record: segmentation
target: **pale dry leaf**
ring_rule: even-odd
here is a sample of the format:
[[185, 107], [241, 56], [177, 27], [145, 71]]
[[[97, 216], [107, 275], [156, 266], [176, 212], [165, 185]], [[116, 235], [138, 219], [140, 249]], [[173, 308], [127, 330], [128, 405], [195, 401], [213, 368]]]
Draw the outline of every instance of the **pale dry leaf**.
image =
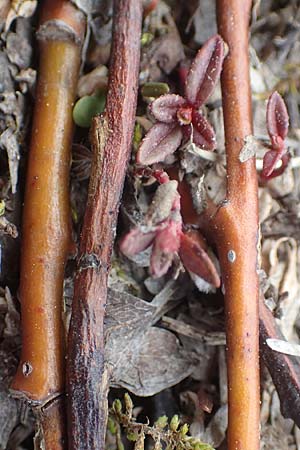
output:
[[292, 193], [294, 191], [295, 185], [294, 173], [289, 164], [281, 175], [272, 179], [268, 180], [268, 188], [274, 197], [282, 197]]
[[[153, 40], [148, 46], [143, 48], [141, 59], [141, 65], [140, 80], [141, 82], [152, 81], [160, 81], [164, 74], [170, 74], [180, 61], [184, 60], [184, 52], [182, 42], [174, 21], [170, 14], [164, 10], [165, 19], [164, 24], [165, 32], [159, 37]], [[159, 8], [164, 7], [165, 6], [164, 2], [160, 1], [157, 8], [159, 14]]]
[[20, 315], [18, 311], [17, 310], [12, 297], [10, 291], [8, 287], [6, 287], [5, 290], [5, 297], [7, 304], [7, 312], [5, 316], [5, 327], [3, 333], [4, 338], [19, 337], [20, 333]]
[[226, 436], [227, 427], [228, 423], [228, 405], [223, 405], [216, 412], [206, 428], [204, 433], [201, 437], [201, 439], [214, 447], [219, 447], [224, 440]]
[[267, 345], [273, 350], [284, 354], [300, 357], [300, 345], [291, 343], [283, 340], [272, 338], [270, 338], [266, 340]]
[[109, 290], [108, 301], [105, 319], [105, 348], [106, 362], [110, 365], [112, 372], [112, 386], [121, 386], [140, 396], [149, 396], [176, 384], [190, 374], [194, 367], [194, 362], [189, 352], [181, 346], [175, 335], [168, 331], [153, 326], [160, 316], [157, 312], [158, 308], [151, 304], [129, 294]]
[[220, 404], [225, 406], [228, 402], [228, 381], [227, 372], [226, 357], [226, 353], [225, 346], [219, 346], [218, 351], [218, 357], [219, 379], [219, 388]]
[[120, 377], [117, 384], [139, 396], [150, 396], [156, 394], [162, 390], [175, 385], [191, 374], [194, 368], [194, 362], [191, 354], [181, 346], [175, 335], [168, 331], [155, 327], [151, 327], [139, 337], [136, 348], [133, 347], [128, 355], [126, 364], [120, 372]]
[[9, 439], [12, 432], [19, 422], [19, 417], [18, 404], [17, 400], [10, 397], [9, 392], [5, 388], [0, 386], [0, 402], [1, 406], [0, 415], [0, 450], [6, 450]]
[[18, 172], [20, 156], [19, 149], [19, 145], [16, 133], [12, 129], [8, 128], [0, 135], [0, 146], [6, 149], [8, 157], [10, 177], [11, 181], [12, 191], [13, 194], [16, 193], [16, 189], [18, 178]]
[[261, 149], [262, 145], [260, 141], [252, 135], [249, 135], [244, 138], [244, 145], [241, 150], [239, 155], [239, 159], [241, 163], [245, 162], [250, 159], [256, 155], [259, 149]]
[[293, 339], [295, 336], [293, 327], [300, 307], [299, 282], [297, 270], [297, 258], [298, 246], [295, 239], [286, 237], [282, 237], [276, 241], [272, 239], [267, 239], [263, 242], [262, 249], [262, 253], [263, 269], [265, 269], [268, 275], [270, 283], [275, 287], [279, 294], [283, 294], [287, 292], [289, 294], [280, 302], [281, 316], [282, 316], [280, 324], [281, 329], [285, 337], [289, 340]]
[[205, 181], [208, 197], [216, 204], [220, 204], [226, 197], [226, 170], [224, 166], [220, 164], [217, 164], [206, 171]]
[[104, 89], [107, 85], [107, 78], [108, 70], [106, 66], [100, 65], [94, 69], [90, 72], [80, 77], [77, 88], [77, 93], [80, 98], [86, 95], [90, 95], [94, 93], [99, 89]]
[[225, 345], [226, 341], [225, 332], [210, 332], [195, 326], [189, 324], [185, 321], [172, 318], [167, 316], [163, 316], [162, 321], [162, 325], [182, 336], [186, 336], [199, 341], [199, 342], [214, 346], [221, 346]]
[[265, 221], [270, 215], [272, 210], [273, 204], [273, 199], [269, 192], [265, 189], [263, 188], [259, 188], [259, 222], [261, 223]]
[[8, 31], [13, 21], [18, 17], [28, 18], [32, 16], [37, 8], [38, 2], [37, 0], [13, 0], [11, 3], [11, 7], [8, 13], [6, 20], [5, 27], [5, 31]]
[[201, 0], [193, 15], [192, 15], [188, 25], [187, 31], [189, 31], [190, 26], [193, 25], [194, 27], [194, 40], [198, 45], [202, 45], [205, 42], [214, 34], [217, 32], [216, 25], [216, 16], [215, 3], [210, 0]]

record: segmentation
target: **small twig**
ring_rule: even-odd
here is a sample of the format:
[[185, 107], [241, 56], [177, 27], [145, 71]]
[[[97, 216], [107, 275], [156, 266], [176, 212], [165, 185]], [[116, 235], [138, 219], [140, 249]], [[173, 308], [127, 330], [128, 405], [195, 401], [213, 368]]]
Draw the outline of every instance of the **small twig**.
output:
[[103, 325], [107, 291], [107, 280], [119, 206], [125, 175], [127, 162], [130, 154], [137, 98], [142, 10], [141, 0], [116, 0], [114, 4], [114, 27], [106, 111], [102, 116], [94, 118], [91, 133], [93, 152], [92, 168], [86, 212], [83, 227], [78, 260], [78, 272], [76, 277], [68, 346], [67, 386], [68, 390], [69, 448], [73, 450], [103, 450], [106, 430], [108, 377], [104, 361], [104, 338]]

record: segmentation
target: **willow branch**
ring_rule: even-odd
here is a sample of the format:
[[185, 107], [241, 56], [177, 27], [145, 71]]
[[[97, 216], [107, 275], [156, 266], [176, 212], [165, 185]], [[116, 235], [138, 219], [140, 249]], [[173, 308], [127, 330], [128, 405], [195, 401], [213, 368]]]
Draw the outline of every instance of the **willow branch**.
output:
[[93, 152], [92, 170], [85, 216], [78, 260], [78, 272], [76, 277], [68, 346], [68, 365], [67, 369], [69, 432], [69, 448], [74, 450], [103, 449], [106, 427], [107, 409], [105, 395], [108, 384], [104, 361], [104, 342], [103, 323], [107, 292], [107, 280], [119, 206], [131, 144], [134, 125], [137, 98], [142, 10], [141, 0], [116, 0], [114, 4], [114, 27], [106, 111], [102, 116], [94, 118], [91, 133]]
[[61, 0], [48, 1], [43, 3], [41, 23], [38, 33], [40, 52], [40, 60], [30, 148], [29, 154], [23, 217], [20, 286], [20, 294], [22, 318], [22, 351], [20, 364], [12, 385], [12, 389], [15, 395], [23, 396], [40, 407], [61, 394], [64, 390], [64, 331], [61, 317], [63, 288], [64, 268], [70, 243], [69, 178], [70, 152], [72, 133], [72, 107], [75, 95], [80, 62], [81, 44], [85, 28], [85, 21], [83, 16], [70, 2]]
[[298, 358], [274, 351], [267, 345], [267, 339], [273, 338], [283, 340], [284, 338], [270, 310], [265, 306], [263, 296], [260, 295], [259, 303], [260, 325], [259, 323], [260, 333], [260, 346], [262, 358], [270, 373], [280, 399], [281, 412], [284, 417], [294, 420], [297, 426], [300, 427], [300, 366]]
[[257, 178], [254, 157], [241, 164], [239, 157], [245, 137], [252, 134], [251, 91], [250, 91], [248, 42], [250, 9], [252, 2], [248, 0], [241, 2], [237, 0], [217, 0], [217, 16], [219, 32], [229, 47], [229, 53], [225, 60], [221, 79], [227, 162], [227, 203], [217, 211], [218, 220], [213, 224], [217, 239], [217, 245], [220, 261], [225, 294], [229, 414], [228, 435], [228, 449], [251, 450], [259, 449], [259, 413], [260, 407], [259, 384], [259, 335], [257, 254], [258, 234], [258, 207]]

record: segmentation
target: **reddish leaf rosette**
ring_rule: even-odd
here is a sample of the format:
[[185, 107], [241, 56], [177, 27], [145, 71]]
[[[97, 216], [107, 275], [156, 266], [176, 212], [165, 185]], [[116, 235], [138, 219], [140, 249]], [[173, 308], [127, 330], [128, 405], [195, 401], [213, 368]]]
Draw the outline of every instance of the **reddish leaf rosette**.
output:
[[157, 122], [149, 131], [144, 138], [138, 151], [136, 159], [138, 164], [149, 165], [162, 161], [169, 155], [174, 153], [179, 147], [183, 138], [191, 138], [196, 145], [207, 150], [214, 150], [216, 146], [215, 134], [213, 128], [199, 110], [207, 100], [211, 94], [220, 76], [221, 71], [224, 58], [224, 42], [219, 35], [215, 35], [207, 41], [204, 45], [198, 52], [187, 74], [185, 85], [185, 93], [184, 97], [174, 94], [166, 94], [154, 100], [150, 106], [150, 112]]
[[202, 278], [215, 287], [220, 287], [220, 279], [216, 268], [198, 239], [191, 234], [184, 233], [182, 227], [182, 219], [180, 209], [180, 196], [177, 190], [178, 181], [172, 180], [170, 182], [168, 175], [164, 171], [155, 170], [152, 174], [161, 184], [158, 188], [150, 205], [143, 223], [135, 227], [124, 236], [120, 243], [120, 249], [126, 256], [131, 257], [143, 251], [152, 246], [150, 261], [150, 273], [155, 278], [165, 275], [171, 266], [175, 255], [179, 255], [183, 264], [189, 272], [192, 272]]
[[[282, 174], [287, 166], [290, 158], [284, 142], [288, 132], [289, 118], [285, 103], [279, 93], [275, 91], [269, 98], [267, 108], [267, 127], [271, 142], [271, 149], [264, 155], [263, 163], [262, 178], [266, 179], [270, 179]], [[280, 167], [276, 169], [276, 165], [281, 160], [282, 163]]]

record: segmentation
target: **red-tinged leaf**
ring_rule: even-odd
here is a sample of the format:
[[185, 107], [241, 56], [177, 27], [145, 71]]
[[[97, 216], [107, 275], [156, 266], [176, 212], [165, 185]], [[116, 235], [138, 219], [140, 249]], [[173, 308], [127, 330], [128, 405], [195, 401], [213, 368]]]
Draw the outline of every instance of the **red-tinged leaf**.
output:
[[179, 249], [182, 223], [169, 220], [167, 226], [163, 229], [157, 232], [154, 243], [151, 256], [150, 263], [150, 272], [153, 277], [158, 278], [166, 274], [172, 263], [174, 255]]
[[166, 123], [173, 123], [177, 121], [177, 113], [178, 109], [186, 104], [184, 98], [179, 95], [173, 94], [167, 94], [159, 97], [151, 103], [150, 107], [149, 107], [152, 114], [155, 119], [161, 122]]
[[203, 278], [203, 279], [217, 288], [220, 287], [220, 278], [218, 273], [213, 263], [208, 255], [204, 249], [192, 237], [182, 233], [179, 254], [183, 264], [186, 268], [188, 270]]
[[[283, 140], [287, 137], [289, 122], [289, 118], [286, 106], [282, 98], [276, 90], [270, 97], [268, 101], [267, 108], [267, 126], [268, 132], [270, 136], [274, 150], [277, 150], [276, 144], [276, 140], [273, 138], [279, 137]], [[281, 143], [279, 140], [279, 146]]]
[[193, 142], [200, 147], [209, 150], [214, 150], [216, 147], [216, 139], [214, 131], [212, 127], [205, 117], [200, 113], [194, 110], [193, 111], [192, 121], [193, 127]]
[[155, 236], [155, 232], [144, 233], [138, 228], [140, 227], [135, 227], [124, 236], [120, 242], [119, 246], [122, 253], [128, 257], [133, 256], [145, 250], [151, 245], [153, 241]]
[[175, 124], [171, 124], [157, 123], [150, 129], [144, 138], [138, 151], [136, 157], [137, 164], [149, 165], [163, 161], [169, 155], [175, 152], [180, 145], [182, 138], [182, 131], [179, 125]]
[[187, 100], [197, 108], [204, 104], [211, 94], [220, 76], [224, 57], [224, 42], [220, 35], [215, 35], [207, 41], [199, 51], [191, 65], [187, 78], [185, 86], [185, 96]]
[[[288, 164], [290, 159], [290, 155], [287, 153], [283, 153], [283, 154], [275, 150], [269, 150], [265, 155], [263, 161], [263, 168], [262, 173], [261, 175], [263, 179], [271, 179], [281, 175], [284, 171], [286, 168]], [[278, 161], [282, 160], [282, 165], [278, 168], [276, 169], [275, 167]]]

